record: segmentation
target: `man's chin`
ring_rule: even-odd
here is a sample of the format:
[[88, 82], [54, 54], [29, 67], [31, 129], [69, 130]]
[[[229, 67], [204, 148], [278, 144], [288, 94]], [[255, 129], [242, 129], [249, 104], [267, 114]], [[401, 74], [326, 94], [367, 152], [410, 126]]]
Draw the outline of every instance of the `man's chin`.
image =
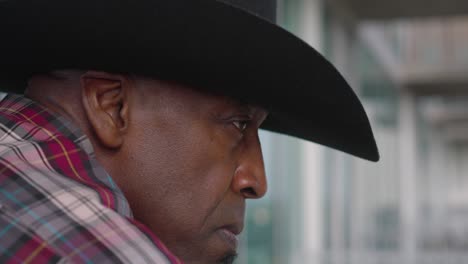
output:
[[[185, 263], [190, 264], [229, 264], [233, 263], [237, 256], [237, 248], [233, 247], [231, 243], [227, 243], [223, 240], [219, 240], [219, 236], [215, 236], [216, 239], [210, 239], [209, 243], [197, 243], [194, 247], [194, 244], [181, 246], [180, 244], [174, 247], [169, 247], [169, 249]], [[185, 250], [189, 247], [189, 251]], [[199, 246], [204, 245], [201, 247]]]
[[168, 248], [185, 263], [190, 264], [229, 264], [233, 263], [237, 256], [238, 239], [237, 235], [225, 228], [221, 228], [209, 233], [209, 237], [203, 236], [203, 239], [191, 239], [191, 243], [183, 244], [174, 240], [167, 244]]
[[220, 259], [219, 264], [232, 264], [237, 257], [237, 253], [235, 252], [230, 252], [226, 254]]
[[237, 257], [237, 253], [235, 252], [228, 252], [218, 258], [212, 259], [214, 258], [206, 258], [206, 255], [202, 260], [201, 258], [194, 260], [196, 259], [190, 259], [190, 260], [182, 258], [183, 262], [189, 264], [232, 264], [235, 260]]

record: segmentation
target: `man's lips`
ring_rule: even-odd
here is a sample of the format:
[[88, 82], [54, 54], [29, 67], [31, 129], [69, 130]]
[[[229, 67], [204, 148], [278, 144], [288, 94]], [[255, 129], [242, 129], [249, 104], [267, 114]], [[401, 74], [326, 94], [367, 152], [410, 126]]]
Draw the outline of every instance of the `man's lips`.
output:
[[229, 224], [231, 225], [226, 225], [222, 227], [220, 227], [229, 231], [235, 235], [237, 236], [238, 235], [242, 232], [243, 226], [244, 225]]
[[237, 237], [241, 232], [243, 228], [239, 225], [227, 225], [220, 228], [219, 227], [218, 233], [225, 242], [234, 250], [237, 248], [239, 241], [238, 237]]

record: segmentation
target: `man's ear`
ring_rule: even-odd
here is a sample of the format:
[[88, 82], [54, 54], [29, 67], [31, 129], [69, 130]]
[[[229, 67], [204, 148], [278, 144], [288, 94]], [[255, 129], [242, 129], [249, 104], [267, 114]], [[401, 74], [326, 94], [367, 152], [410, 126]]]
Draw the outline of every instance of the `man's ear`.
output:
[[128, 102], [127, 93], [129, 83], [125, 77], [121, 75], [102, 72], [88, 71], [82, 75], [80, 79], [82, 94], [82, 101], [84, 109], [92, 130], [101, 144], [105, 147], [110, 148], [119, 148], [122, 144], [124, 140], [124, 135], [128, 125]]

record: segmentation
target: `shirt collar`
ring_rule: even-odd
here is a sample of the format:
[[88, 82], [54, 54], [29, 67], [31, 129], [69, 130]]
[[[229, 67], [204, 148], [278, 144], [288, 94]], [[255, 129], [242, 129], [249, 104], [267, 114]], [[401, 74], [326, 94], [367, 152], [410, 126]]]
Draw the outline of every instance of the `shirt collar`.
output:
[[90, 140], [82, 131], [79, 127], [74, 124], [71, 120], [57, 113], [50, 110], [38, 103], [22, 95], [12, 94], [8, 94], [0, 99], [0, 109], [8, 111], [17, 117], [17, 122], [24, 122], [30, 120], [39, 126], [50, 131], [53, 135], [62, 136], [70, 140], [87, 155], [91, 164], [91, 169], [95, 177], [94, 181], [107, 187], [112, 193], [117, 201], [117, 207], [114, 209], [121, 215], [128, 217], [133, 218], [132, 213], [127, 201], [122, 192], [111, 177], [99, 163], [96, 159], [94, 149]]

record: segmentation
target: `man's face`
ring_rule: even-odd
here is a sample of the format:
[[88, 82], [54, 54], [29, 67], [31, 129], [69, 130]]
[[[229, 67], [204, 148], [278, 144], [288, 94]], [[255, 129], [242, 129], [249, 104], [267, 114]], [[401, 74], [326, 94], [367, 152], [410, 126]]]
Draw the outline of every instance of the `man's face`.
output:
[[237, 242], [236, 235], [242, 231], [245, 209], [245, 199], [262, 197], [266, 191], [266, 181], [258, 133], [258, 128], [266, 117], [266, 112], [259, 108], [238, 104], [226, 98], [204, 94], [173, 84], [146, 80], [140, 82], [138, 94], [131, 98], [129, 110], [129, 124], [122, 150], [126, 157], [119, 169], [121, 176], [118, 183], [126, 195], [136, 219], [142, 222], [155, 232], [171, 251], [186, 262], [201, 263], [209, 263], [228, 262], [236, 252]]

